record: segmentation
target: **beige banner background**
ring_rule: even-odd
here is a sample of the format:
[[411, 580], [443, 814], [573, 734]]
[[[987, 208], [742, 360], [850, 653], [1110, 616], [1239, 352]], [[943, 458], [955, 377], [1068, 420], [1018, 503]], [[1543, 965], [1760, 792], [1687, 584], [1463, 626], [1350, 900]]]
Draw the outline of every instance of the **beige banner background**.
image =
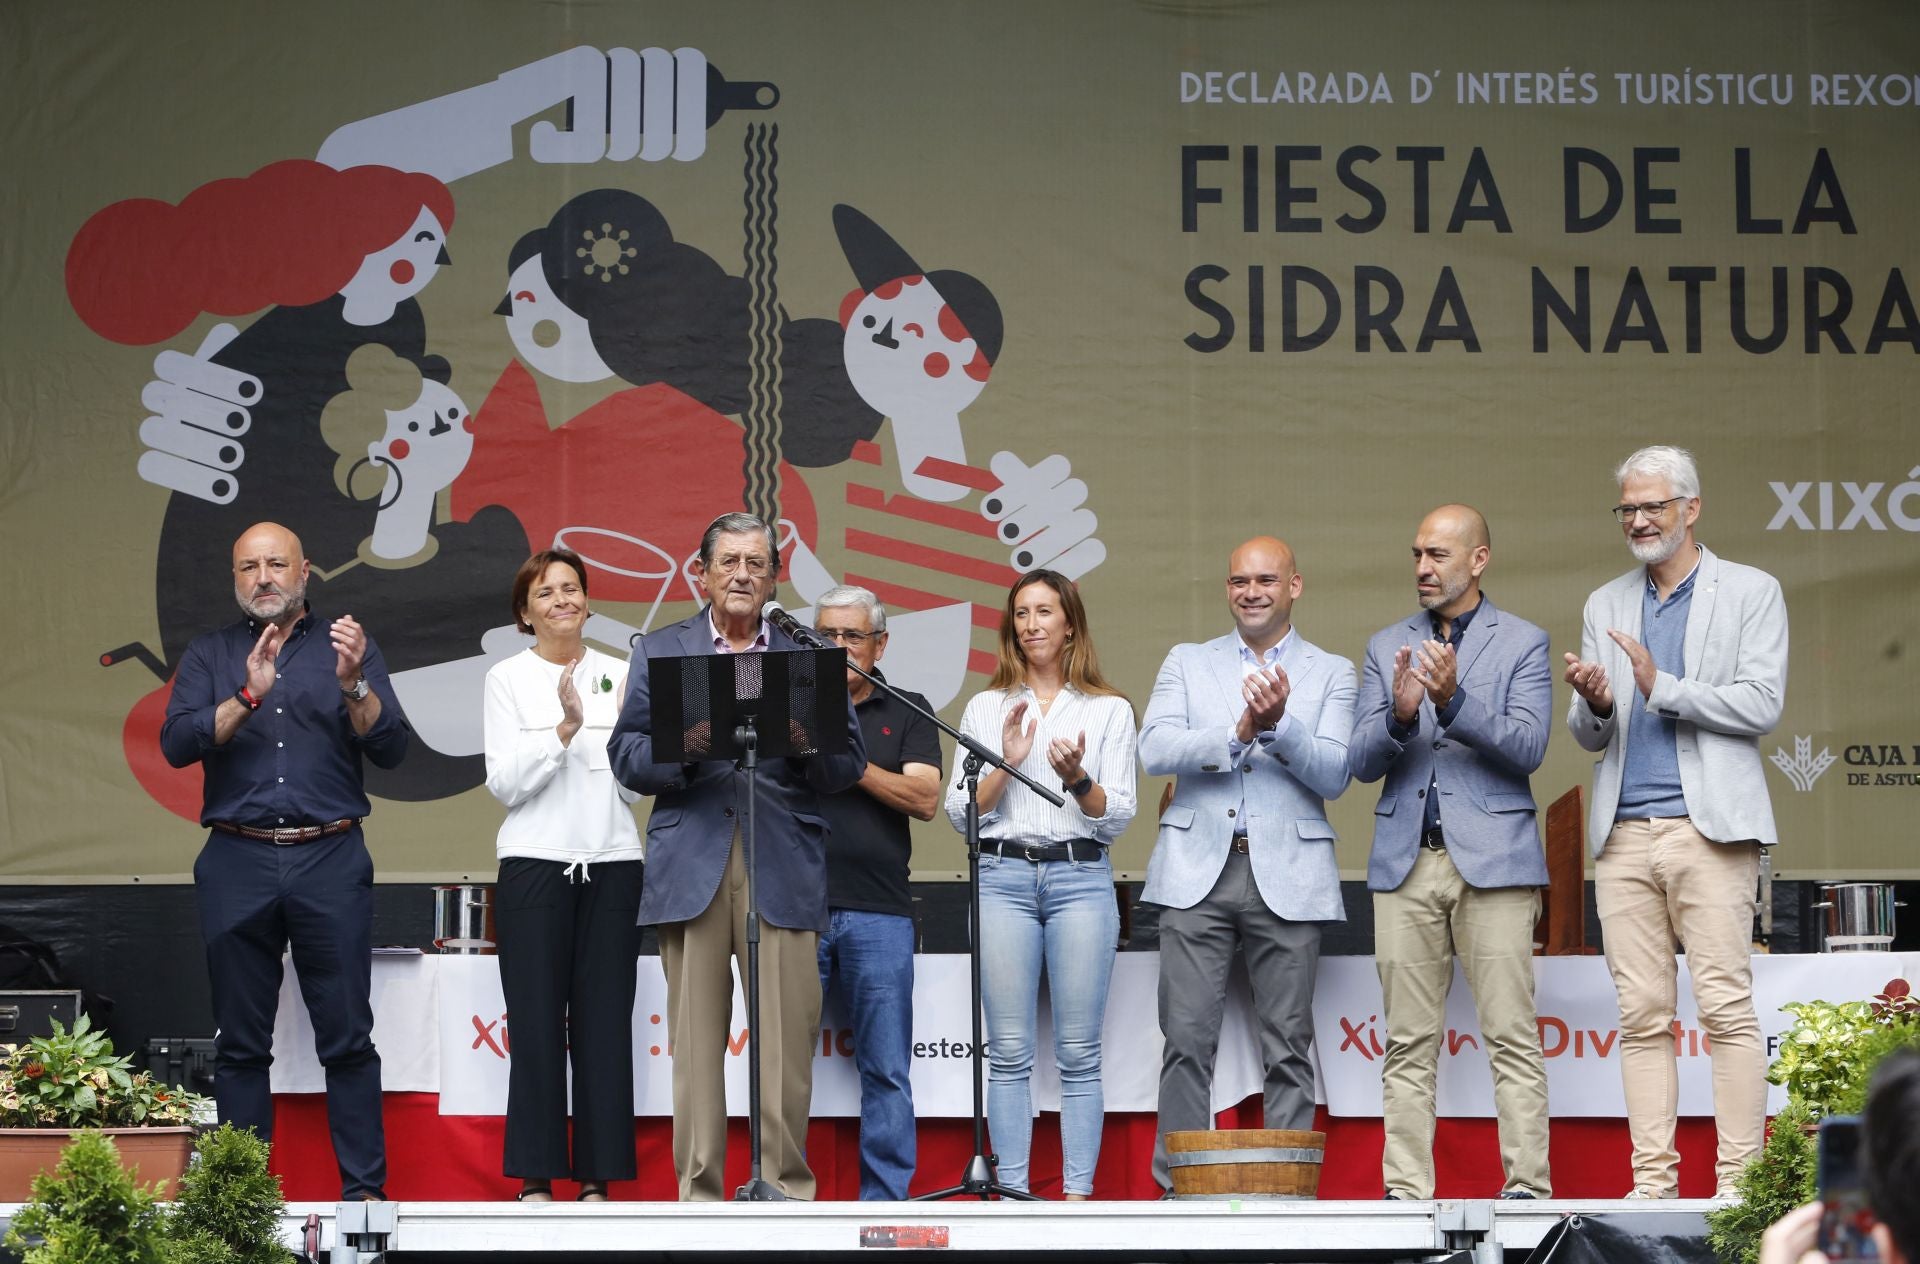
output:
[[[1907, 289], [1915, 272], [1920, 15], [1905, 4], [1486, 4], [1440, 11], [1392, 4], [1097, 3], [379, 3], [351, 1], [299, 10], [216, 3], [161, 6], [19, 4], [0, 10], [0, 141], [10, 178], [0, 190], [0, 400], [7, 651], [0, 672], [0, 871], [13, 881], [181, 881], [204, 833], [154, 801], [129, 769], [122, 727], [158, 681], [138, 664], [99, 665], [110, 647], [159, 640], [154, 593], [173, 574], [225, 569], [229, 538], [182, 557], [157, 555], [169, 494], [134, 473], [155, 352], [196, 348], [213, 317], [153, 347], [109, 343], [75, 318], [62, 278], [69, 243], [91, 214], [127, 197], [177, 201], [207, 182], [317, 151], [341, 125], [476, 85], [569, 48], [697, 48], [731, 78], [778, 84], [776, 109], [722, 115], [698, 161], [539, 163], [528, 158], [529, 119], [512, 125], [512, 159], [453, 182], [452, 264], [420, 295], [431, 350], [452, 362], [452, 388], [476, 409], [515, 353], [493, 311], [514, 240], [586, 188], [625, 187], [655, 203], [682, 239], [737, 273], [742, 269], [742, 139], [748, 122], [778, 123], [778, 296], [793, 316], [832, 317], [854, 282], [831, 225], [835, 203], [857, 205], [930, 269], [961, 269], [992, 289], [1006, 326], [988, 387], [961, 417], [968, 462], [1063, 455], [1084, 483], [1106, 559], [1080, 579], [1107, 668], [1141, 708], [1168, 646], [1225, 632], [1224, 558], [1240, 538], [1275, 531], [1294, 544], [1308, 585], [1294, 617], [1306, 637], [1347, 657], [1414, 604], [1406, 546], [1424, 509], [1450, 499], [1481, 506], [1495, 531], [1489, 593], [1576, 650], [1584, 595], [1631, 563], [1610, 518], [1612, 464], [1647, 441], [1686, 444], [1702, 462], [1702, 540], [1781, 577], [1794, 622], [1788, 709], [1765, 748], [1799, 773], [1770, 772], [1785, 874], [1912, 875], [1920, 728], [1909, 697], [1920, 588], [1920, 459], [1911, 420], [1920, 339]], [[880, 459], [805, 470], [825, 569], [997, 604], [991, 582], [929, 573], [870, 536], [1006, 568], [1008, 548], [935, 521], [873, 513], [850, 484], [902, 495], [891, 422], [875, 434]], [[384, 880], [490, 875], [499, 808], [481, 788], [447, 798], [377, 804], [369, 834]], [[1568, 146], [1606, 154], [1628, 182], [1620, 216], [1591, 233], [1565, 231], [1562, 164]], [[1282, 268], [1320, 272], [1342, 296], [1343, 317], [1324, 346], [1283, 351]], [[1399, 351], [1355, 347], [1355, 269], [1386, 268], [1404, 289]], [[1591, 269], [1592, 351], [1549, 320], [1546, 350], [1534, 348], [1533, 270], [1571, 296], [1576, 268]], [[1784, 344], [1761, 355], [1735, 345], [1727, 290], [1734, 267], [1747, 269], [1751, 324], [1770, 325], [1771, 269], [1785, 268]], [[1574, 102], [1461, 101], [1458, 74], [1525, 74], [1529, 96], [1567, 71]], [[1479, 343], [1414, 348], [1446, 269]], [[1375, 790], [1360, 785], [1332, 807], [1343, 870], [1363, 870]], [[1334, 219], [1368, 207], [1336, 174], [1340, 153], [1363, 145], [1382, 155], [1359, 169], [1385, 203], [1376, 229], [1345, 232]], [[1206, 264], [1228, 275], [1203, 287], [1236, 319], [1232, 343], [1208, 354], [1186, 344], [1218, 329], [1185, 295], [1190, 273]], [[1558, 726], [1534, 788], [1542, 803], [1589, 777], [1589, 763]], [[1729, 91], [1722, 74], [1791, 84], [1790, 104], [1688, 103], [1680, 84]], [[1835, 309], [1833, 282], [1808, 297], [1808, 268], [1828, 269], [1852, 289], [1843, 335], [1806, 346], [1809, 307]], [[1228, 146], [1197, 178], [1223, 195], [1181, 230], [1184, 146]], [[1851, 224], [1793, 224], [1822, 152]], [[1275, 232], [1276, 146], [1318, 147], [1290, 164], [1295, 216], [1320, 216], [1320, 231]], [[1477, 151], [1510, 231], [1480, 217], [1447, 231]], [[921, 876], [958, 874], [963, 851], [943, 820], [915, 833]], [[1141, 779], [1142, 815], [1115, 850], [1118, 869], [1144, 870], [1159, 783]], [[1602, 350], [1631, 268], [1650, 296], [1628, 323], [1663, 333]], [[1634, 149], [1676, 151], [1648, 165], [1649, 213], [1678, 231], [1634, 231]], [[613, 392], [541, 379], [547, 415], [566, 419]], [[1736, 154], [1751, 152], [1749, 218], [1784, 220], [1780, 233], [1740, 232]], [[1698, 290], [1698, 353], [1688, 352], [1688, 294], [1672, 267], [1715, 268]], [[1266, 350], [1251, 350], [1249, 269], [1264, 268]], [[1349, 71], [1393, 99], [1327, 103], [1328, 77], [1346, 97]], [[1253, 146], [1257, 230], [1243, 231], [1244, 146]], [[1424, 216], [1404, 147], [1431, 147]], [[399, 606], [355, 612], [372, 631], [421, 614]], [[512, 569], [470, 579], [505, 603]], [[1320, 324], [1321, 299], [1305, 291], [1297, 327]], [[1410, 100], [1414, 75], [1434, 77], [1430, 99]], [[1677, 101], [1658, 101], [1659, 75], [1676, 75]], [[984, 681], [969, 674], [948, 716]], [[693, 610], [670, 599], [657, 622]]]

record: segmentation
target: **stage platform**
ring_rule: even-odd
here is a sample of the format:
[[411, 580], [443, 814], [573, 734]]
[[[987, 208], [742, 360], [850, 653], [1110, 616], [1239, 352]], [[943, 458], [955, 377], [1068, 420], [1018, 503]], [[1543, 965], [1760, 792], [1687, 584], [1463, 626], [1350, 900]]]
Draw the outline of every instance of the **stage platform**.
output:
[[1608, 1200], [1383, 1202], [1343, 1201], [983, 1202], [956, 1200], [942, 1203], [773, 1203], [769, 1204], [404, 1202], [381, 1205], [372, 1215], [392, 1217], [384, 1238], [342, 1241], [342, 1214], [357, 1218], [365, 1205], [289, 1204], [284, 1223], [287, 1245], [303, 1250], [309, 1216], [318, 1217], [319, 1247], [335, 1261], [415, 1258], [563, 1261], [637, 1258], [712, 1261], [770, 1255], [797, 1261], [838, 1261], [932, 1250], [951, 1260], [1174, 1261], [1522, 1261], [1565, 1216], [1604, 1216], [1642, 1236], [1703, 1245], [1709, 1200], [1675, 1200], [1653, 1204]]

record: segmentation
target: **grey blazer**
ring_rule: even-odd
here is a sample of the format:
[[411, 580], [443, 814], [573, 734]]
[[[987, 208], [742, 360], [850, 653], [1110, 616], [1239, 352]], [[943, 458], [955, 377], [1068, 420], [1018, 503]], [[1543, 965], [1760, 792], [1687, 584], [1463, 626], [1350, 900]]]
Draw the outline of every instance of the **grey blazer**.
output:
[[1431, 701], [1421, 701], [1418, 730], [1403, 744], [1389, 733], [1394, 657], [1401, 646], [1418, 646], [1432, 636], [1430, 615], [1424, 610], [1373, 635], [1363, 665], [1359, 708], [1348, 750], [1350, 768], [1357, 781], [1385, 781], [1377, 807], [1367, 883], [1373, 891], [1392, 891], [1402, 884], [1417, 858], [1428, 786], [1435, 776], [1449, 856], [1465, 882], [1477, 888], [1544, 886], [1548, 882], [1529, 778], [1545, 757], [1553, 705], [1548, 636], [1541, 628], [1497, 608], [1484, 597], [1457, 650], [1460, 704], [1451, 724], [1441, 729]]
[[[1245, 823], [1254, 878], [1266, 906], [1284, 919], [1303, 921], [1344, 921], [1334, 849], [1336, 833], [1326, 818], [1325, 801], [1339, 797], [1348, 783], [1346, 748], [1355, 697], [1353, 664], [1304, 641], [1296, 631], [1279, 659], [1292, 685], [1282, 733], [1264, 733], [1235, 761], [1228, 746], [1244, 704], [1237, 632], [1203, 644], [1176, 645], [1159, 670], [1145, 718], [1138, 748], [1149, 774], [1177, 776], [1173, 801], [1162, 816], [1141, 899], [1169, 907], [1190, 908], [1210, 892], [1224, 867], [1236, 827]], [[1244, 793], [1245, 822], [1237, 819]]]
[[[1677, 753], [1684, 797], [1694, 826], [1709, 839], [1722, 842], [1755, 841], [1770, 846], [1778, 842], [1758, 741], [1776, 726], [1783, 711], [1788, 662], [1788, 619], [1781, 587], [1772, 576], [1756, 568], [1725, 561], [1702, 545], [1684, 643], [1685, 677], [1659, 671], [1646, 706], [1677, 721]], [[1576, 692], [1566, 717], [1569, 730], [1582, 748], [1603, 753], [1597, 767], [1588, 824], [1589, 846], [1594, 856], [1601, 855], [1617, 809], [1634, 685], [1630, 660], [1606, 633], [1614, 628], [1640, 640], [1645, 568], [1640, 566], [1596, 590], [1586, 602], [1581, 657], [1604, 664], [1615, 700], [1613, 714], [1600, 719]]]

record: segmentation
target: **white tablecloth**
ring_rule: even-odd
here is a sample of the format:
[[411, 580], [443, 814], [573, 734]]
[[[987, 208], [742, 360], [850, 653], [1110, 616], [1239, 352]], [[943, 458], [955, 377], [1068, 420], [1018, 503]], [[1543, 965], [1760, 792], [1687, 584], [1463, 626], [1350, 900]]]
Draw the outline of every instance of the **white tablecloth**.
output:
[[[474, 956], [376, 957], [373, 972], [374, 1033], [387, 1091], [438, 1092], [443, 1114], [503, 1114], [510, 1043], [495, 958]], [[1548, 1056], [1551, 1111], [1556, 1116], [1622, 1116], [1616, 1002], [1604, 962], [1598, 957], [1535, 958], [1542, 1045]], [[1378, 1116], [1384, 1031], [1378, 980], [1371, 957], [1326, 957], [1320, 963], [1314, 1009], [1321, 1098], [1337, 1116]], [[963, 1116], [970, 1114], [968, 968], [965, 956], [935, 955], [916, 959], [914, 1090], [918, 1115]], [[1156, 1020], [1157, 953], [1129, 953], [1117, 957], [1106, 1017], [1103, 1071], [1106, 1108], [1114, 1112], [1153, 1112], [1162, 1044]], [[1771, 1042], [1791, 1021], [1778, 1008], [1791, 999], [1869, 999], [1897, 976], [1920, 982], [1920, 953], [1755, 957], [1755, 994], [1763, 1031]], [[1439, 1075], [1438, 1106], [1443, 1117], [1492, 1117], [1491, 1084], [1469, 989], [1456, 972]], [[642, 962], [634, 1016], [636, 1112], [670, 1115], [671, 1058], [665, 1047], [665, 983], [650, 958]], [[1216, 1107], [1224, 1108], [1258, 1092], [1261, 1079], [1246, 987], [1237, 972], [1229, 993], [1213, 1090]], [[858, 1086], [847, 1023], [836, 1002], [829, 1002], [815, 1063], [813, 1115], [858, 1115]], [[275, 1092], [323, 1092], [325, 1080], [313, 1054], [312, 1032], [290, 972], [281, 1002], [272, 1081]], [[1683, 1115], [1711, 1114], [1710, 1075], [1683, 963], [1680, 973], [1680, 1110]], [[1057, 1110], [1060, 1090], [1051, 1054], [1051, 1030], [1043, 995], [1033, 1089], [1037, 1109]], [[729, 1106], [743, 1115], [746, 1101], [743, 997], [736, 988], [736, 1051], [728, 1059]], [[1770, 1110], [1784, 1099], [1776, 1088]]]

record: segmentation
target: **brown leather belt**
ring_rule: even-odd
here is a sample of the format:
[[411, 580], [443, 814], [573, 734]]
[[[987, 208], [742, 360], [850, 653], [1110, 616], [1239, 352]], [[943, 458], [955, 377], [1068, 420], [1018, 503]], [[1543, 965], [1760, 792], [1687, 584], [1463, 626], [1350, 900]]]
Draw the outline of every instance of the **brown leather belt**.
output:
[[210, 828], [243, 838], [283, 846], [300, 844], [340, 835], [356, 827], [360, 818], [344, 818], [320, 825], [264, 829], [218, 821], [210, 822]]
[[1230, 846], [1231, 851], [1243, 855], [1250, 855], [1248, 836], [1244, 834], [1235, 834], [1231, 837]]

